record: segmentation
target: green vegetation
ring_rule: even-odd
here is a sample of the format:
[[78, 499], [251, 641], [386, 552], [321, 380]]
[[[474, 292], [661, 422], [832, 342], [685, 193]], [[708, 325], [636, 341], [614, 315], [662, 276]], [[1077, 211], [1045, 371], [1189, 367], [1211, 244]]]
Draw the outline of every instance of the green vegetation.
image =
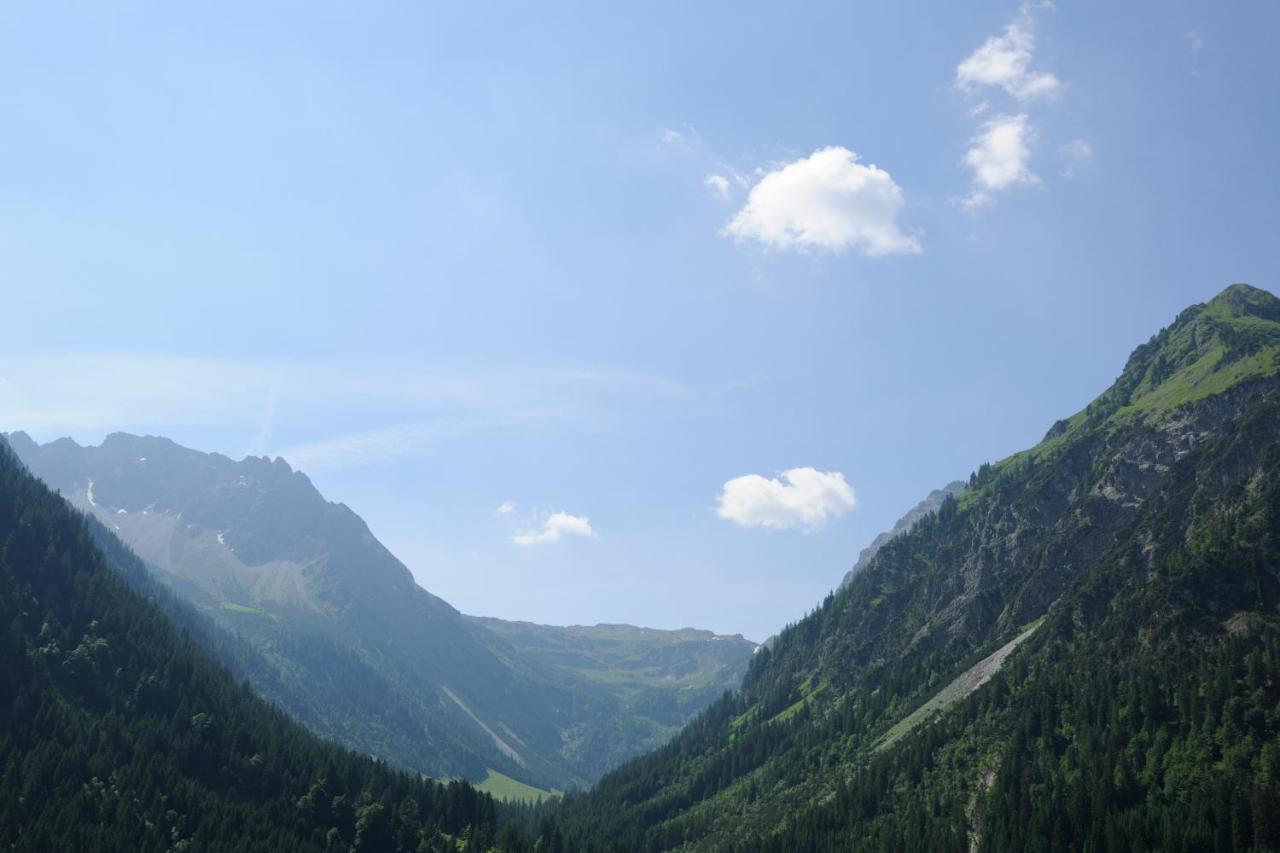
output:
[[128, 587], [120, 575], [132, 574], [145, 584], [145, 569], [122, 548], [109, 556], [97, 547], [89, 524], [20, 467], [8, 448], [0, 445], [0, 656], [0, 822], [0, 847], [13, 850], [202, 851], [453, 850], [522, 846], [516, 826], [499, 829], [494, 800], [460, 781], [443, 785], [409, 776], [314, 738], [232, 679], [154, 606]]
[[250, 615], [270, 619], [274, 621], [281, 621], [281, 617], [277, 614], [260, 609], [237, 603], [228, 601], [223, 601], [219, 605], [222, 609], [236, 613]]
[[628, 758], [662, 745], [678, 732], [684, 724], [724, 692], [738, 685], [756, 646], [740, 636], [718, 636], [709, 631], [690, 629], [668, 631], [617, 625], [559, 627], [468, 616], [493, 653], [515, 668], [533, 667], [545, 684], [561, 689], [568, 698], [569, 723], [562, 726], [563, 754], [588, 778], [595, 779]]
[[[1081, 413], [1057, 424], [1038, 447], [976, 471], [967, 490], [882, 547], [847, 586], [757, 654], [740, 690], [717, 701], [668, 745], [607, 775], [590, 794], [566, 800], [561, 825], [582, 849], [750, 851], [1280, 850], [1280, 372], [1274, 355], [1280, 338], [1280, 300], [1237, 285], [1208, 304], [1192, 308], [1133, 355], [1117, 383]], [[971, 693], [964, 679], [1040, 618], [1044, 622]]]
[[525, 784], [491, 769], [484, 780], [476, 785], [477, 790], [487, 793], [496, 799], [506, 802], [512, 802], [538, 804], [561, 796], [563, 792], [546, 790]]

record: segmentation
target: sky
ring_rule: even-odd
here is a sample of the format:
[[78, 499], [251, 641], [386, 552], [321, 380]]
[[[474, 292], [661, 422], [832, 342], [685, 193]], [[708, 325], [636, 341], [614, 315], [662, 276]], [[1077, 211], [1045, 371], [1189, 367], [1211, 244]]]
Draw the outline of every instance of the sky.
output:
[[1187, 307], [1238, 281], [1279, 290], [1275, 227], [1280, 218], [1280, 61], [1274, 57], [1280, 6], [1270, 2], [839, 3], [224, 3], [4, 3], [0, 10], [0, 268], [5, 334], [0, 337], [0, 429], [95, 443], [114, 430], [164, 435], [199, 450], [285, 457], [333, 500], [352, 506], [425, 587], [465, 612], [555, 624], [625, 622], [663, 628], [693, 626], [762, 640], [817, 605], [871, 540], [931, 490], [1036, 442], [1054, 421], [1079, 409], [1118, 375], [1128, 354]]

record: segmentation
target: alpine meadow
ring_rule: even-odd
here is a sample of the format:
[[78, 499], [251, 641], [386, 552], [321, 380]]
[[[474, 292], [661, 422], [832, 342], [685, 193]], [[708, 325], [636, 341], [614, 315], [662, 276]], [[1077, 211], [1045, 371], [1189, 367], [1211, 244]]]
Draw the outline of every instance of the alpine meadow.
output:
[[1280, 852], [1280, 260], [1272, 233], [1280, 217], [1280, 76], [1274, 4], [1016, 2], [969, 9], [932, 0], [620, 6], [496, 3], [20, 3], [0, 9], [0, 270], [6, 317], [0, 373], [0, 849], [26, 853], [865, 853]]

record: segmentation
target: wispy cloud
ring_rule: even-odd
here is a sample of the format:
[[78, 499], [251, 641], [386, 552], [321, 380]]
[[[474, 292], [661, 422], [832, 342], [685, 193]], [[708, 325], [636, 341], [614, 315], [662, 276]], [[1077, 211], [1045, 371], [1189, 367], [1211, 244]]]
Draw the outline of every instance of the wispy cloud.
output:
[[269, 397], [278, 372], [271, 366], [242, 361], [119, 353], [61, 351], [29, 355], [0, 355], [0, 430], [23, 429], [49, 438], [67, 434], [80, 436], [106, 430], [200, 426], [261, 426], [263, 401]]
[[280, 381], [278, 377], [270, 387], [265, 402], [261, 421], [257, 430], [246, 449], [246, 454], [253, 455], [261, 454], [270, 445], [273, 435], [274, 427], [278, 409], [278, 401], [280, 389]]
[[1059, 90], [1060, 80], [1050, 72], [1030, 70], [1035, 46], [1034, 21], [1028, 9], [1024, 7], [1000, 35], [990, 37], [956, 66], [955, 87], [970, 93], [985, 87], [998, 87], [1021, 102], [1054, 95]]
[[91, 443], [111, 431], [175, 433], [186, 429], [215, 430], [229, 437], [223, 452], [282, 455], [303, 469], [339, 468], [434, 452], [444, 443], [471, 432], [523, 429], [535, 424], [570, 430], [602, 429], [641, 406], [687, 403], [699, 398], [699, 390], [672, 379], [638, 371], [516, 366], [459, 369], [406, 367], [403, 363], [314, 363], [178, 357], [161, 354], [62, 351], [35, 355], [0, 355], [0, 431], [26, 430], [42, 441], [66, 435]]
[[276, 455], [282, 456], [295, 468], [306, 471], [319, 471], [393, 461], [407, 457], [422, 455], [437, 450], [443, 440], [468, 432], [475, 426], [459, 420], [441, 420], [401, 423], [301, 444], [279, 450]]
[[1059, 147], [1059, 151], [1066, 164], [1060, 173], [1065, 177], [1072, 178], [1078, 170], [1086, 166], [1092, 161], [1094, 154], [1092, 145], [1084, 139], [1073, 139]]

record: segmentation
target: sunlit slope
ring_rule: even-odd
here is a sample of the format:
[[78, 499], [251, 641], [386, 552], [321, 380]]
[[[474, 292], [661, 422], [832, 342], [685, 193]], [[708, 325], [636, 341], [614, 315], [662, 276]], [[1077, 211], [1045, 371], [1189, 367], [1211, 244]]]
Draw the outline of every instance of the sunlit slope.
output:
[[586, 846], [620, 843], [626, 850], [776, 850], [1275, 849], [1280, 843], [1280, 445], [1280, 301], [1263, 291], [1236, 284], [1208, 303], [1188, 309], [1130, 358], [1118, 380], [1083, 411], [1056, 424], [1037, 447], [976, 471], [964, 492], [885, 545], [847, 585], [756, 656], [740, 694], [714, 704], [667, 747], [608, 774], [591, 794], [570, 802], [565, 821]]

